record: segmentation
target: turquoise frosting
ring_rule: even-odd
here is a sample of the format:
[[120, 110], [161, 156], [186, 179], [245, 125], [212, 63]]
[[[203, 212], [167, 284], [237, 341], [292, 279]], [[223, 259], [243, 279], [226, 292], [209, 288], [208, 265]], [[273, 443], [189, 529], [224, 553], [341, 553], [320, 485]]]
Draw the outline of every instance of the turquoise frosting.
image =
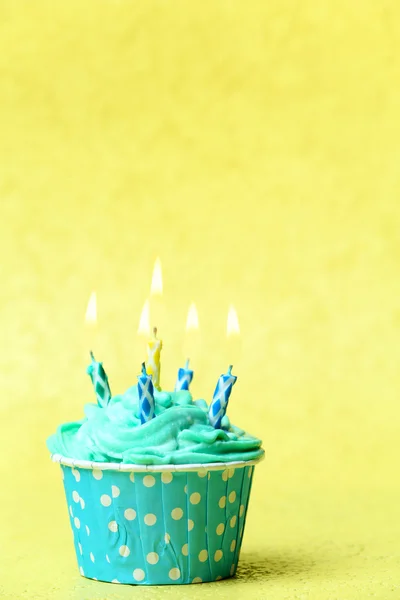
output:
[[260, 458], [264, 452], [261, 448], [261, 441], [231, 424], [227, 416], [223, 418], [221, 429], [214, 429], [209, 422], [207, 403], [203, 400], [194, 400], [189, 391], [169, 392], [155, 392], [155, 418], [142, 425], [139, 418], [137, 386], [133, 386], [123, 394], [112, 397], [105, 408], [90, 403], [85, 406], [85, 418], [79, 421], [67, 423], [59, 426], [55, 434], [46, 441], [51, 454], [60, 454], [66, 457], [101, 462], [118, 462], [138, 464], [188, 464], [250, 460]]

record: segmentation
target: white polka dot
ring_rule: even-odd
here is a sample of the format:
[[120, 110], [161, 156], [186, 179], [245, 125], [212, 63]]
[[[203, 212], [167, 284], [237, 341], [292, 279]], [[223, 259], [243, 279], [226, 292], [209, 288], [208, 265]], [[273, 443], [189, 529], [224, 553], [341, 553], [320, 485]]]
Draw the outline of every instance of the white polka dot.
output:
[[92, 473], [93, 477], [97, 480], [101, 480], [103, 477], [103, 471], [99, 469], [93, 469]]
[[81, 575], [84, 576], [84, 571], [82, 567], [80, 567], [79, 570]]
[[170, 536], [167, 532], [164, 537], [164, 540], [166, 544], [170, 543]]
[[118, 525], [116, 521], [115, 520], [108, 522], [108, 528], [111, 532], [116, 533], [118, 530]]
[[72, 493], [72, 497], [74, 502], [77, 503], [79, 503], [80, 497], [77, 491], [74, 490]]
[[110, 582], [118, 584], [120, 583], [118, 579], [114, 579]]
[[201, 495], [197, 492], [195, 492], [190, 495], [190, 503], [194, 505], [197, 505], [200, 501], [201, 499]]
[[232, 478], [234, 476], [235, 470], [236, 469], [230, 468], [228, 470], [228, 478]]
[[192, 583], [202, 583], [202, 579], [199, 577], [195, 577], [192, 581]]
[[232, 540], [230, 547], [230, 551], [233, 552], [234, 552], [234, 551], [236, 547], [236, 540]]
[[161, 476], [161, 479], [164, 484], [168, 484], [172, 482], [173, 476], [171, 472], [163, 472]]
[[207, 470], [205, 468], [198, 470], [198, 476], [201, 478], [203, 478], [207, 476]]
[[244, 512], [245, 507], [243, 506], [245, 505], [241, 505], [240, 508], [239, 516], [242, 517]]
[[230, 570], [230, 575], [233, 576], [235, 570], [235, 566], [233, 563]]
[[74, 524], [77, 529], [80, 529], [80, 521], [78, 517], [75, 517], [74, 520]]
[[123, 557], [125, 558], [129, 556], [130, 552], [129, 546], [123, 545], [119, 547], [119, 554]]
[[188, 531], [191, 531], [194, 527], [194, 521], [190, 519], [188, 521]]
[[144, 486], [148, 487], [152, 487], [155, 485], [156, 481], [153, 475], [147, 475], [143, 478], [143, 482]]
[[188, 556], [188, 545], [187, 543], [182, 546], [182, 553], [184, 556]]
[[69, 511], [72, 518], [73, 516], [73, 512], [71, 504], [69, 507]]
[[132, 483], [133, 482], [134, 484], [135, 479], [134, 474], [132, 471], [129, 476], [129, 477]]
[[186, 484], [184, 487], [184, 493], [187, 494], [188, 492], [188, 487]]
[[100, 499], [101, 504], [106, 507], [110, 506], [112, 501], [109, 495], [103, 494]]
[[109, 564], [110, 562], [110, 560], [108, 555], [106, 555], [106, 559]]
[[83, 551], [82, 546], [79, 542], [78, 545], [78, 546], [81, 556], [83, 553]]
[[236, 493], [237, 492], [233, 491], [229, 494], [228, 498], [230, 503], [231, 503], [235, 502], [236, 498]]
[[201, 551], [200, 552], [198, 556], [200, 562], [205, 562], [208, 558], [208, 551], [205, 549]]
[[173, 568], [169, 571], [169, 575], [170, 579], [175, 581], [175, 580], [179, 579], [181, 573], [180, 572], [179, 568]]
[[147, 554], [146, 559], [148, 563], [154, 565], [158, 563], [159, 559], [159, 555], [155, 552], [151, 552]]
[[215, 581], [223, 580], [222, 579], [222, 575], [221, 577], [220, 575], [216, 577]]
[[136, 512], [133, 508], [129, 508], [124, 511], [124, 515], [126, 519], [130, 521], [135, 519], [136, 517]]
[[90, 534], [90, 530], [88, 526], [86, 524], [86, 532], [89, 537]]
[[228, 479], [228, 471], [227, 469], [222, 472], [222, 477], [223, 481], [227, 481]]
[[215, 562], [219, 562], [222, 558], [223, 557], [223, 553], [220, 549], [215, 552], [214, 557]]
[[113, 485], [112, 486], [112, 496], [113, 498], [117, 498], [120, 494], [120, 490], [117, 486]]
[[95, 562], [95, 558], [93, 554], [94, 553], [90, 553], [90, 559], [93, 563]]
[[142, 581], [145, 577], [145, 573], [143, 569], [138, 568], [133, 571], [133, 576], [136, 581]]
[[80, 480], [80, 472], [76, 469], [72, 468], [72, 473], [76, 481], [79, 482]]
[[233, 528], [235, 527], [237, 518], [235, 514], [230, 520], [230, 527]]
[[222, 496], [219, 501], [219, 503], [218, 503], [220, 508], [225, 508], [226, 504], [226, 496]]
[[97, 581], [99, 580], [95, 577], [92, 577], [93, 580]]
[[183, 510], [180, 508], [176, 508], [171, 511], [171, 515], [174, 520], [179, 520], [182, 518], [183, 514]]
[[84, 499], [80, 497], [80, 504], [82, 509], [86, 508], [85, 507], [85, 503]]
[[216, 531], [217, 535], [221, 535], [223, 534], [225, 529], [225, 525], [222, 523], [221, 523], [217, 526]]
[[155, 515], [151, 513], [149, 513], [145, 515], [144, 519], [144, 523], [149, 526], [153, 526], [156, 523], [157, 519]]

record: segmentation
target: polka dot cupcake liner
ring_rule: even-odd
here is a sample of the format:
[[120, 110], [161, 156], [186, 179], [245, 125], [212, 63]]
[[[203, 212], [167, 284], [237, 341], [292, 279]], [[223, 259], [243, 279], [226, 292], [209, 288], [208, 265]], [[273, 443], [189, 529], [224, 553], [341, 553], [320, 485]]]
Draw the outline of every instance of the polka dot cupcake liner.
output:
[[76, 461], [53, 455], [53, 460], [60, 463], [62, 472], [79, 571], [85, 577], [112, 583], [150, 585], [201, 583], [227, 578], [235, 574], [241, 548], [255, 461], [249, 462], [197, 466], [197, 470], [193, 470], [193, 465], [172, 465], [160, 467], [126, 466], [110, 469], [110, 463], [99, 464]]

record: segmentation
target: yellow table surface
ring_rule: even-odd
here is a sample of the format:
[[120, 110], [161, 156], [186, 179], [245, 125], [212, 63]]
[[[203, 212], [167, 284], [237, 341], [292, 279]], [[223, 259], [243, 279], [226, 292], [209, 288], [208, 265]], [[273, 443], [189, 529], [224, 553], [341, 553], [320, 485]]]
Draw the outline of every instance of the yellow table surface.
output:
[[[0, 0], [0, 241], [1, 263], [0, 310], [0, 600], [115, 600], [131, 598], [229, 598], [317, 600], [389, 599], [400, 597], [399, 439], [400, 339], [399, 230], [400, 174], [399, 3], [393, 2], [295, 0], [171, 2]], [[84, 373], [90, 344], [104, 362], [115, 393], [134, 383], [144, 353], [135, 333], [157, 254], [161, 257], [164, 277], [163, 384], [170, 389], [181, 364], [186, 312], [192, 299], [198, 304], [202, 338], [193, 391], [210, 399], [216, 380], [229, 361], [225, 338], [226, 309], [232, 301], [238, 310], [242, 332], [242, 355], [234, 366], [239, 378], [228, 409], [231, 420], [264, 439], [267, 459], [257, 468], [239, 570], [236, 579], [206, 585], [148, 588], [100, 584], [78, 576], [59, 470], [49, 459], [44, 440], [59, 423], [81, 417], [84, 403], [93, 399], [90, 381]], [[84, 329], [83, 316], [91, 289], [98, 292], [99, 328], [94, 339]]]

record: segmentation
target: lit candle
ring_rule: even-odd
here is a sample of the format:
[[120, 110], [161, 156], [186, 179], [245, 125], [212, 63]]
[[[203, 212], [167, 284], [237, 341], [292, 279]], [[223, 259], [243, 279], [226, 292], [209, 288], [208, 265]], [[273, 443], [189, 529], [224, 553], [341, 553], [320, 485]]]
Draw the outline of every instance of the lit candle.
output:
[[110, 400], [112, 396], [107, 376], [101, 362], [97, 362], [94, 357], [93, 352], [89, 352], [92, 360], [91, 364], [87, 367], [87, 372], [91, 378], [95, 392], [97, 400], [98, 405], [102, 407], [106, 407]]
[[192, 303], [189, 308], [186, 323], [185, 338], [183, 348], [184, 357], [186, 361], [185, 367], [179, 369], [175, 387], [175, 391], [188, 390], [193, 377], [193, 370], [189, 369], [189, 362], [195, 356], [199, 346], [198, 332], [199, 326], [197, 309], [194, 303]]
[[[90, 352], [92, 361], [87, 370], [87, 372], [91, 378], [95, 392], [98, 405], [105, 408], [112, 396], [107, 376], [103, 367], [102, 363], [96, 361], [92, 352]], [[90, 342], [93, 343], [97, 322], [97, 298], [96, 293], [94, 290], [90, 296], [87, 307], [85, 317], [85, 322], [90, 334]]]
[[155, 326], [153, 329], [153, 338], [148, 341], [147, 348], [148, 354], [148, 358], [146, 362], [146, 369], [148, 374], [152, 376], [152, 381], [155, 388], [160, 391], [161, 390], [160, 383], [160, 371], [161, 367], [160, 362], [160, 357], [162, 346], [162, 340], [157, 338], [157, 329]]
[[178, 373], [177, 380], [175, 386], [175, 391], [189, 390], [189, 386], [193, 378], [193, 374], [194, 374], [193, 370], [189, 370], [189, 358], [185, 364], [184, 368], [179, 368]]
[[140, 316], [138, 328], [138, 336], [143, 339], [147, 341], [150, 336], [150, 311], [149, 300], [146, 300], [145, 302]]
[[239, 322], [237, 313], [233, 305], [231, 304], [228, 309], [227, 322], [226, 332], [227, 338], [227, 360], [231, 363], [236, 365], [240, 361], [241, 355], [241, 343]]
[[147, 374], [145, 363], [142, 363], [142, 373], [138, 377], [138, 386], [139, 408], [139, 413], [141, 424], [146, 423], [155, 417], [155, 413], [154, 390], [151, 376]]
[[86, 363], [88, 349], [93, 348], [97, 350], [98, 348], [97, 314], [97, 296], [95, 291], [92, 291], [89, 298], [86, 310], [84, 319], [85, 323], [84, 334], [84, 350], [83, 357]]
[[157, 327], [164, 331], [165, 325], [165, 320], [164, 322], [165, 315], [163, 297], [163, 283], [161, 262], [158, 256], [154, 265], [150, 289], [149, 299], [150, 321], [152, 327]]
[[226, 374], [219, 377], [212, 401], [209, 408], [209, 420], [212, 426], [219, 429], [221, 428], [221, 421], [226, 412], [228, 403], [232, 388], [238, 378], [232, 374], [232, 365], [230, 365]]

